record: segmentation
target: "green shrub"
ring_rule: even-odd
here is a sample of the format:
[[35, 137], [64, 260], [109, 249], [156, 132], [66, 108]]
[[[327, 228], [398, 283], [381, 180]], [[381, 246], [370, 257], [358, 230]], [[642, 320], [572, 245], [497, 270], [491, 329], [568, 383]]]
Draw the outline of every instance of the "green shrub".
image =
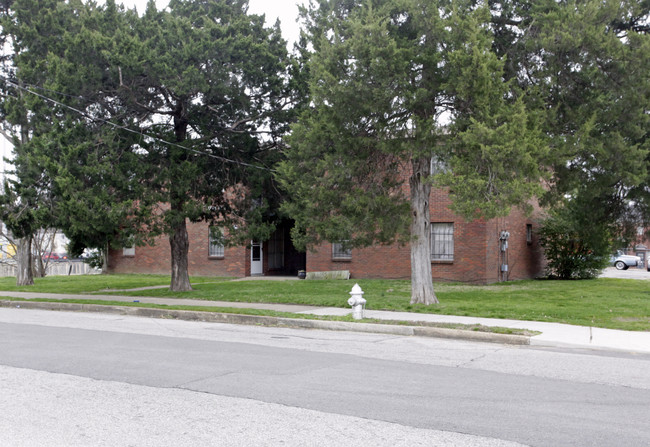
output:
[[608, 265], [611, 248], [611, 240], [607, 226], [595, 222], [591, 222], [586, 218], [582, 218], [569, 208], [564, 208], [554, 212], [542, 222], [540, 230], [540, 244], [544, 248], [546, 258], [548, 262], [547, 268], [549, 276], [561, 279], [588, 279], [596, 277]]

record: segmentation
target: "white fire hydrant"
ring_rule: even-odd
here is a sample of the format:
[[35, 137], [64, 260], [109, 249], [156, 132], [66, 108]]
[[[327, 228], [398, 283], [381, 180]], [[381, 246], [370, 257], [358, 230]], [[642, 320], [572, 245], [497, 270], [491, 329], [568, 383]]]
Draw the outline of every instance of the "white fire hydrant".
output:
[[350, 293], [351, 297], [348, 299], [348, 303], [353, 309], [352, 315], [354, 319], [363, 319], [363, 309], [365, 306], [366, 301], [363, 297], [364, 293], [359, 285], [355, 284]]

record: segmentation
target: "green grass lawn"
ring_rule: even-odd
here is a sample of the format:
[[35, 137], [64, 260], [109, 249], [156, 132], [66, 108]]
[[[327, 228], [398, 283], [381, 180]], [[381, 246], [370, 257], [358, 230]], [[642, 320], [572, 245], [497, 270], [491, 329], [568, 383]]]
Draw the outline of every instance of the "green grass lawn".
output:
[[[459, 284], [434, 284], [440, 302], [437, 306], [410, 305], [410, 282], [403, 280], [360, 280], [344, 281], [338, 280], [282, 281], [233, 281], [221, 278], [193, 277], [194, 291], [181, 293], [171, 292], [167, 288], [130, 292], [112, 292], [120, 295], [168, 297], [228, 301], [286, 303], [325, 306], [346, 307], [350, 289], [357, 281], [364, 291], [368, 309], [401, 311], [569, 323], [579, 325], [646, 331], [650, 330], [650, 281], [607, 278], [583, 281], [561, 281], [541, 280], [519, 281], [482, 286]], [[101, 275], [97, 276], [53, 277], [38, 279], [35, 286], [16, 288], [14, 278], [0, 278], [0, 290], [13, 290], [62, 293], [111, 293], [106, 290], [125, 289], [169, 284], [169, 276], [147, 275]]]
[[[15, 277], [8, 277], [0, 278], [0, 291], [24, 291], [54, 293], [89, 293], [116, 290], [120, 290], [145, 287], [170, 285], [170, 277], [167, 275], [76, 275], [74, 276], [50, 276], [43, 278], [35, 278], [35, 285], [24, 287], [17, 287]], [[222, 281], [223, 279], [208, 277], [195, 277], [191, 279], [195, 283], [199, 283], [207, 281]]]

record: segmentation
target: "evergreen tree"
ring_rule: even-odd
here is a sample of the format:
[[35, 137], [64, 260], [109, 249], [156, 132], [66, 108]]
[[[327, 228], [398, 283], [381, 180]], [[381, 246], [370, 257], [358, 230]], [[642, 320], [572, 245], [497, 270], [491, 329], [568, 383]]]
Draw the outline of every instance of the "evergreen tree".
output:
[[[49, 227], [53, 218], [53, 200], [51, 179], [40, 164], [41, 158], [32, 152], [36, 140], [49, 131], [52, 121], [42, 118], [39, 112], [47, 109], [47, 105], [39, 96], [28, 93], [27, 86], [31, 83], [43, 86], [47, 79], [44, 71], [40, 69], [47, 63], [51, 36], [72, 25], [65, 15], [57, 16], [55, 12], [56, 1], [41, 1], [27, 1], [19, 5], [13, 2], [3, 3], [1, 23], [3, 46], [9, 50], [3, 56], [0, 83], [3, 95], [0, 111], [2, 118], [2, 135], [14, 146], [13, 170], [5, 180], [0, 202], [0, 214], [5, 225], [16, 242], [17, 285], [33, 285], [33, 274], [32, 243], [34, 235], [38, 230]], [[24, 43], [29, 34], [29, 47]], [[31, 70], [21, 68], [31, 66]]]
[[648, 183], [649, 179], [650, 119], [648, 112], [650, 97], [650, 4], [646, 1], [574, 0], [564, 2], [516, 0], [491, 2], [496, 52], [507, 57], [507, 77], [527, 92], [526, 98], [530, 107], [543, 106], [546, 111], [540, 122], [552, 150], [552, 175], [545, 202], [549, 206], [581, 208], [580, 213], [598, 221], [602, 237], [616, 230], [627, 218], [650, 222]]
[[[47, 41], [47, 63], [39, 65], [36, 57], [25, 63], [25, 70], [47, 72], [47, 82], [35, 85], [47, 88], [50, 110], [41, 113], [53, 124], [35, 148], [52, 178], [53, 190], [59, 202], [59, 223], [71, 239], [76, 250], [89, 245], [105, 246], [111, 243], [143, 243], [162, 233], [168, 234], [171, 246], [172, 290], [189, 290], [187, 221], [219, 221], [222, 226], [239, 232], [240, 238], [269, 235], [273, 225], [264, 222], [266, 201], [260, 198], [271, 177], [271, 168], [280, 155], [279, 140], [291, 115], [287, 72], [290, 66], [284, 41], [280, 37], [279, 26], [265, 29], [263, 17], [247, 15], [247, 1], [208, 0], [204, 1], [172, 1], [167, 9], [159, 12], [151, 1], [142, 16], [109, 2], [104, 6], [53, 1], [45, 7], [51, 15], [67, 10], [74, 26]], [[34, 35], [26, 17], [19, 28], [29, 49]], [[32, 0], [17, 0], [19, 5]]]
[[171, 246], [172, 290], [187, 290], [191, 288], [187, 274], [187, 256], [189, 244], [185, 221], [216, 220], [229, 229], [244, 228], [253, 214], [259, 215], [264, 202], [259, 190], [279, 154], [279, 138], [285, 131], [289, 102], [286, 97], [288, 60], [285, 42], [281, 39], [279, 25], [265, 29], [263, 16], [247, 15], [247, 0], [226, 0], [193, 1], [173, 0], [167, 10], [159, 11], [151, 1], [143, 16], [133, 20], [130, 28], [115, 36], [109, 76], [118, 82], [114, 94], [134, 119], [133, 125], [149, 138], [143, 138], [139, 145], [143, 162], [150, 170], [141, 180], [145, 184], [147, 204], [167, 204], [154, 212], [149, 223], [150, 231], [168, 233]]
[[[507, 213], [510, 206], [523, 204], [539, 190], [540, 160], [545, 151], [535, 125], [513, 87], [504, 81], [504, 62], [492, 52], [493, 38], [489, 28], [490, 12], [486, 6], [463, 0], [375, 0], [369, 1], [323, 0], [305, 11], [306, 32], [314, 50], [309, 64], [312, 107], [304, 112], [293, 130], [287, 160], [280, 168], [282, 182], [293, 200], [284, 207], [297, 221], [293, 237], [307, 246], [325, 239], [352, 247], [399, 241], [411, 243], [412, 303], [436, 303], [431, 271], [429, 204], [433, 182], [450, 188], [455, 210], [469, 217], [491, 217]], [[405, 175], [409, 179], [407, 192], [404, 187]]]

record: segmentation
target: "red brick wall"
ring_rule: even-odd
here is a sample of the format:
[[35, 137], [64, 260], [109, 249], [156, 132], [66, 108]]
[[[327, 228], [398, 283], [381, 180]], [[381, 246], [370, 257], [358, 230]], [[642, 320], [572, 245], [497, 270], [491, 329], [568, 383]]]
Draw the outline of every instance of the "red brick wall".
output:
[[434, 281], [458, 281], [472, 283], [484, 283], [489, 281], [486, 275], [486, 258], [487, 248], [485, 235], [486, 231], [486, 225], [484, 221], [467, 222], [452, 212], [449, 208], [451, 201], [446, 190], [439, 188], [432, 191], [430, 203], [430, 211], [431, 221], [437, 223], [454, 223], [454, 261], [432, 261], [432, 274]]
[[351, 259], [340, 261], [332, 260], [332, 244], [324, 244], [318, 247], [318, 252], [307, 252], [307, 271], [350, 270], [353, 277], [360, 278], [410, 278], [410, 252], [408, 247], [401, 247], [397, 245], [371, 247], [363, 249], [353, 249]]
[[[410, 249], [409, 245], [401, 246], [397, 244], [386, 246], [378, 246], [361, 249], [353, 249], [351, 259], [346, 261], [338, 261], [332, 260], [332, 253], [331, 244], [322, 244], [313, 252], [307, 252], [307, 271], [349, 270], [353, 278], [376, 278], [409, 279], [411, 275]], [[465, 223], [459, 220], [446, 219], [441, 222], [454, 222], [454, 261], [431, 261], [433, 281], [457, 281], [473, 283], [482, 283], [491, 282], [486, 275], [486, 261], [485, 224], [481, 222]]]
[[[431, 266], [434, 281], [456, 281], [481, 284], [500, 281], [500, 265], [504, 260], [500, 255], [499, 235], [502, 230], [511, 233], [508, 242], [508, 279], [513, 280], [537, 277], [543, 273], [544, 265], [543, 256], [536, 233], [538, 225], [534, 219], [528, 218], [520, 211], [514, 210], [508, 217], [486, 221], [466, 222], [448, 209], [450, 200], [445, 190], [433, 190], [431, 200], [431, 222], [454, 222], [454, 261], [432, 261]], [[331, 244], [323, 244], [314, 252], [307, 252], [306, 271], [350, 270], [352, 277], [361, 278], [385, 278], [410, 279], [410, 246], [392, 245], [353, 249], [351, 260], [333, 261]], [[208, 225], [204, 223], [190, 224], [188, 226], [188, 236], [190, 241], [189, 262], [189, 275], [242, 277], [250, 274], [250, 247], [226, 247], [224, 259], [209, 259], [208, 254]], [[122, 249], [109, 251], [109, 273], [147, 273], [170, 274], [171, 267], [169, 242], [167, 236], [157, 238], [155, 246], [136, 247], [135, 257], [124, 257]], [[526, 224], [533, 224], [533, 239], [531, 245], [526, 242]], [[264, 263], [269, 262], [265, 254]]]
[[[538, 235], [539, 223], [535, 215], [528, 217], [520, 210], [514, 210], [507, 218], [496, 219], [491, 222], [491, 229], [488, 234], [490, 245], [495, 248], [490, 250], [492, 256], [488, 264], [494, 267], [492, 275], [494, 281], [499, 280], [500, 264], [506, 260], [508, 265], [508, 279], [512, 280], [532, 278], [543, 275], [545, 265], [543, 251], [539, 243]], [[507, 259], [499, 258], [500, 249], [499, 238], [501, 231], [507, 231], [511, 234], [508, 240]], [[532, 225], [532, 241], [528, 244], [526, 230], [528, 224]]]
[[[449, 210], [450, 200], [445, 190], [433, 190], [431, 200], [431, 222], [454, 223], [454, 261], [431, 261], [433, 281], [456, 281], [480, 284], [498, 282], [501, 278], [500, 273], [501, 265], [506, 259], [500, 256], [500, 231], [507, 231], [511, 234], [508, 242], [507, 259], [509, 270], [507, 279], [512, 280], [539, 277], [543, 272], [543, 255], [536, 236], [537, 222], [518, 210], [514, 210], [508, 217], [486, 221], [479, 220], [471, 222], [467, 222]], [[331, 244], [321, 244], [316, 251], [307, 253], [307, 271], [349, 270], [354, 278], [410, 278], [410, 249], [408, 245], [401, 247], [397, 245], [379, 246], [362, 249], [354, 249], [350, 260], [342, 261], [333, 261]], [[526, 242], [526, 224], [533, 224], [533, 239], [531, 245]]]
[[[223, 276], [244, 277], [250, 270], [250, 252], [244, 247], [226, 247], [222, 259], [208, 258], [208, 223], [188, 223], [187, 227], [190, 244], [188, 256], [189, 274], [195, 276]], [[122, 248], [109, 251], [109, 273], [138, 273], [171, 274], [170, 244], [167, 236], [162, 236], [155, 239], [155, 246], [135, 247], [135, 257], [124, 256]]]

